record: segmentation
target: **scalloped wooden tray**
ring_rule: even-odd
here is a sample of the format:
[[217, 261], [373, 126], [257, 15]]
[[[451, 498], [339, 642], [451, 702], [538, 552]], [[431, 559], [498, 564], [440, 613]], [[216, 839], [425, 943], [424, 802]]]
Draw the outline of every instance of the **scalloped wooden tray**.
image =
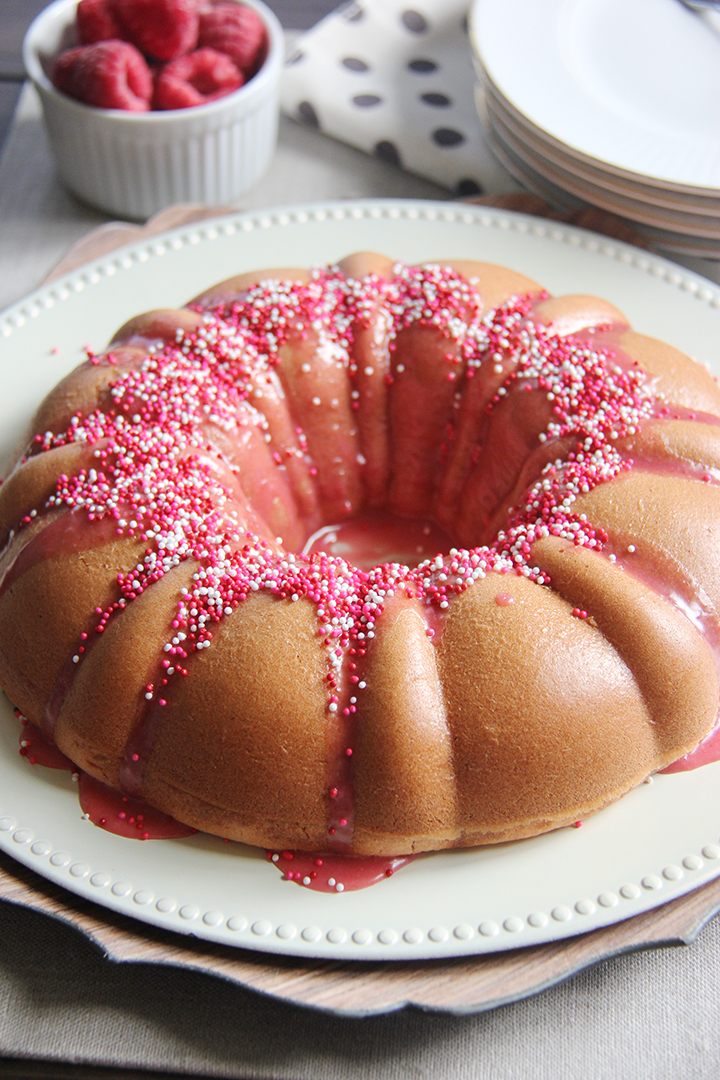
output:
[[[720, 878], [695, 891], [650, 912], [600, 930], [554, 943], [472, 958], [381, 963], [304, 960], [227, 947], [169, 933], [123, 917], [73, 895], [0, 853], [0, 900], [21, 905], [59, 919], [91, 937], [113, 962], [144, 962], [193, 968], [292, 1003], [345, 1015], [362, 1015], [389, 1012], [411, 1004], [425, 1009], [457, 1013], [477, 1012], [527, 997], [605, 959], [633, 950], [691, 943], [702, 928], [720, 909]], [[166, 230], [227, 212], [219, 208], [175, 206], [158, 214], [142, 227], [113, 222], [94, 231], [77, 243], [46, 279], [50, 280], [126, 244]], [[646, 247], [623, 221], [590, 208], [562, 219]], [[517, 195], [468, 200], [547, 217], [561, 217], [534, 196]]]

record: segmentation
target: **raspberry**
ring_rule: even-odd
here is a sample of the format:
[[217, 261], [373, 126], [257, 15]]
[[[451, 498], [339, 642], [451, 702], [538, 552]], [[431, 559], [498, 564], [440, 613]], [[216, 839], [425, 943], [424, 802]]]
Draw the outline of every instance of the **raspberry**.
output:
[[229, 55], [243, 74], [246, 81], [254, 75], [263, 63], [267, 50], [267, 34], [263, 21], [254, 9], [232, 2], [221, 1], [210, 8], [201, 11], [198, 40], [198, 45], [214, 48]]
[[204, 48], [166, 64], [156, 77], [153, 107], [159, 109], [176, 109], [197, 106], [224, 96], [244, 85], [242, 75], [231, 59], [224, 54], [209, 48]]
[[112, 10], [124, 31], [123, 36], [150, 58], [159, 61], [170, 61], [192, 51], [197, 46], [198, 22], [198, 0], [111, 0]]
[[110, 40], [76, 47], [61, 53], [55, 63], [52, 73], [52, 81], [57, 89], [85, 103], [104, 108], [112, 108], [138, 112], [149, 110], [152, 93], [152, 75], [144, 58], [132, 44], [116, 40]]
[[80, 0], [77, 9], [77, 25], [80, 44], [88, 44], [111, 39], [123, 39], [123, 34], [110, 6], [110, 0]]

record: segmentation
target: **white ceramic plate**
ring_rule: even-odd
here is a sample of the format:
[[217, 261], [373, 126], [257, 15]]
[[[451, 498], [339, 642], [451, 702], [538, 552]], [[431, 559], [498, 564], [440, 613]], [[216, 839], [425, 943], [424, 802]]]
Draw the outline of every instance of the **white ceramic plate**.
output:
[[603, 164], [573, 153], [556, 141], [548, 138], [528, 121], [495, 87], [481, 68], [478, 72], [478, 78], [487, 96], [508, 125], [515, 129], [519, 137], [526, 141], [549, 160], [557, 162], [577, 175], [592, 181], [604, 183], [609, 190], [636, 195], [652, 205], [712, 216], [720, 216], [720, 191], [706, 193], [704, 189], [685, 190], [655, 183], [650, 180], [607, 168]]
[[630, 220], [669, 232], [705, 241], [715, 241], [720, 255], [720, 218], [666, 209], [659, 211], [646, 203], [644, 199], [609, 191], [602, 182], [593, 182], [579, 177], [560, 164], [534, 151], [498, 114], [490, 100], [487, 100], [488, 116], [496, 137], [533, 171], [540, 173], [553, 183], [585, 201]]
[[491, 82], [485, 79], [484, 86], [487, 110], [494, 127], [500, 127], [529, 158], [551, 170], [558, 170], [572, 191], [572, 184], [583, 184], [595, 190], [601, 189], [620, 212], [626, 204], [635, 214], [654, 214], [660, 224], [670, 228], [676, 221], [695, 227], [697, 232], [702, 228], [712, 228], [720, 225], [720, 195], [715, 198], [700, 195], [692, 196], [622, 178], [611, 172], [590, 165], [577, 157], [563, 152], [554, 145], [537, 137], [536, 130], [523, 123], [518, 113], [509, 108], [505, 99], [495, 93]]
[[714, 27], [675, 0], [516, 0], [475, 0], [472, 10], [473, 43], [480, 60], [501, 93], [539, 129], [569, 150], [627, 173], [690, 189], [720, 189], [720, 36]]
[[646, 203], [644, 199], [609, 191], [602, 182], [592, 181], [579, 177], [559, 163], [534, 150], [498, 113], [491, 100], [487, 100], [488, 116], [497, 137], [532, 169], [545, 175], [552, 182], [584, 200], [628, 219], [667, 230], [707, 239], [720, 240], [720, 219], [698, 214], [686, 214], [682, 211], [666, 209], [659, 211]]
[[[35, 871], [86, 898], [158, 926], [228, 944], [294, 955], [360, 959], [406, 959], [483, 953], [557, 940], [630, 917], [689, 891], [720, 873], [720, 763], [692, 773], [660, 776], [583, 825], [527, 841], [491, 848], [424, 856], [375, 888], [338, 895], [315, 893], [284, 881], [261, 851], [199, 835], [186, 840], [142, 843], [115, 837], [83, 821], [70, 775], [30, 766], [17, 752], [18, 726], [7, 703], [2, 703], [0, 730], [0, 847]], [[55, 282], [0, 315], [0, 445], [3, 457], [41, 395], [80, 359], [86, 343], [99, 350], [124, 319], [147, 308], [180, 304], [217, 280], [254, 267], [325, 263], [361, 248], [374, 248], [410, 262], [466, 257], [503, 263], [543, 282], [552, 292], [579, 291], [601, 294], [625, 310], [639, 330], [656, 334], [704, 361], [712, 362], [720, 336], [720, 290], [697, 275], [626, 245], [535, 218], [460, 204], [370, 201], [327, 204], [233, 216], [183, 228], [121, 250]]]
[[[526, 188], [551, 205], [566, 212], [571, 212], [587, 206], [589, 201], [613, 213], [619, 213], [619, 208], [612, 199], [583, 199], [566, 187], [562, 187], [551, 180], [546, 169], [541, 173], [531, 166], [526, 155], [520, 155], [504, 139], [500, 126], [493, 125], [490, 121], [481, 88], [476, 85], [476, 96], [477, 110], [489, 145], [504, 167]], [[634, 230], [656, 249], [662, 250], [670, 254], [686, 255], [715, 260], [720, 259], [720, 241], [655, 227], [626, 214]]]

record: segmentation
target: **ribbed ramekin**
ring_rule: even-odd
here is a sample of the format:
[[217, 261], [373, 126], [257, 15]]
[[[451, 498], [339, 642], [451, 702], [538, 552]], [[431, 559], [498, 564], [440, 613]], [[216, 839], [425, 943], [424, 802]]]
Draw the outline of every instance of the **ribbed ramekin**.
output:
[[40, 96], [51, 146], [62, 181], [78, 198], [107, 213], [140, 221], [178, 201], [229, 206], [264, 175], [276, 147], [279, 111], [279, 89], [284, 50], [283, 31], [274, 13], [260, 0], [242, 0], [260, 14], [267, 28], [269, 43], [267, 59], [258, 73], [242, 88], [209, 104], [180, 110], [139, 113], [91, 107], [55, 90], [49, 77], [55, 58], [62, 49], [76, 43], [74, 26], [77, 0], [56, 0], [32, 22], [23, 43], [24, 65]]

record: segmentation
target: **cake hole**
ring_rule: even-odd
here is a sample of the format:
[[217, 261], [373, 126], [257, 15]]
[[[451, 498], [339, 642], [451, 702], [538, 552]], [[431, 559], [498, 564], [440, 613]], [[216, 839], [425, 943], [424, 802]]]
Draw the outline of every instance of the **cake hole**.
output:
[[397, 563], [413, 568], [439, 554], [446, 554], [453, 546], [453, 540], [445, 531], [431, 521], [403, 518], [386, 511], [367, 511], [336, 524], [323, 526], [309, 537], [302, 550], [303, 555], [321, 552], [343, 559], [362, 570], [367, 571], [378, 565]]

